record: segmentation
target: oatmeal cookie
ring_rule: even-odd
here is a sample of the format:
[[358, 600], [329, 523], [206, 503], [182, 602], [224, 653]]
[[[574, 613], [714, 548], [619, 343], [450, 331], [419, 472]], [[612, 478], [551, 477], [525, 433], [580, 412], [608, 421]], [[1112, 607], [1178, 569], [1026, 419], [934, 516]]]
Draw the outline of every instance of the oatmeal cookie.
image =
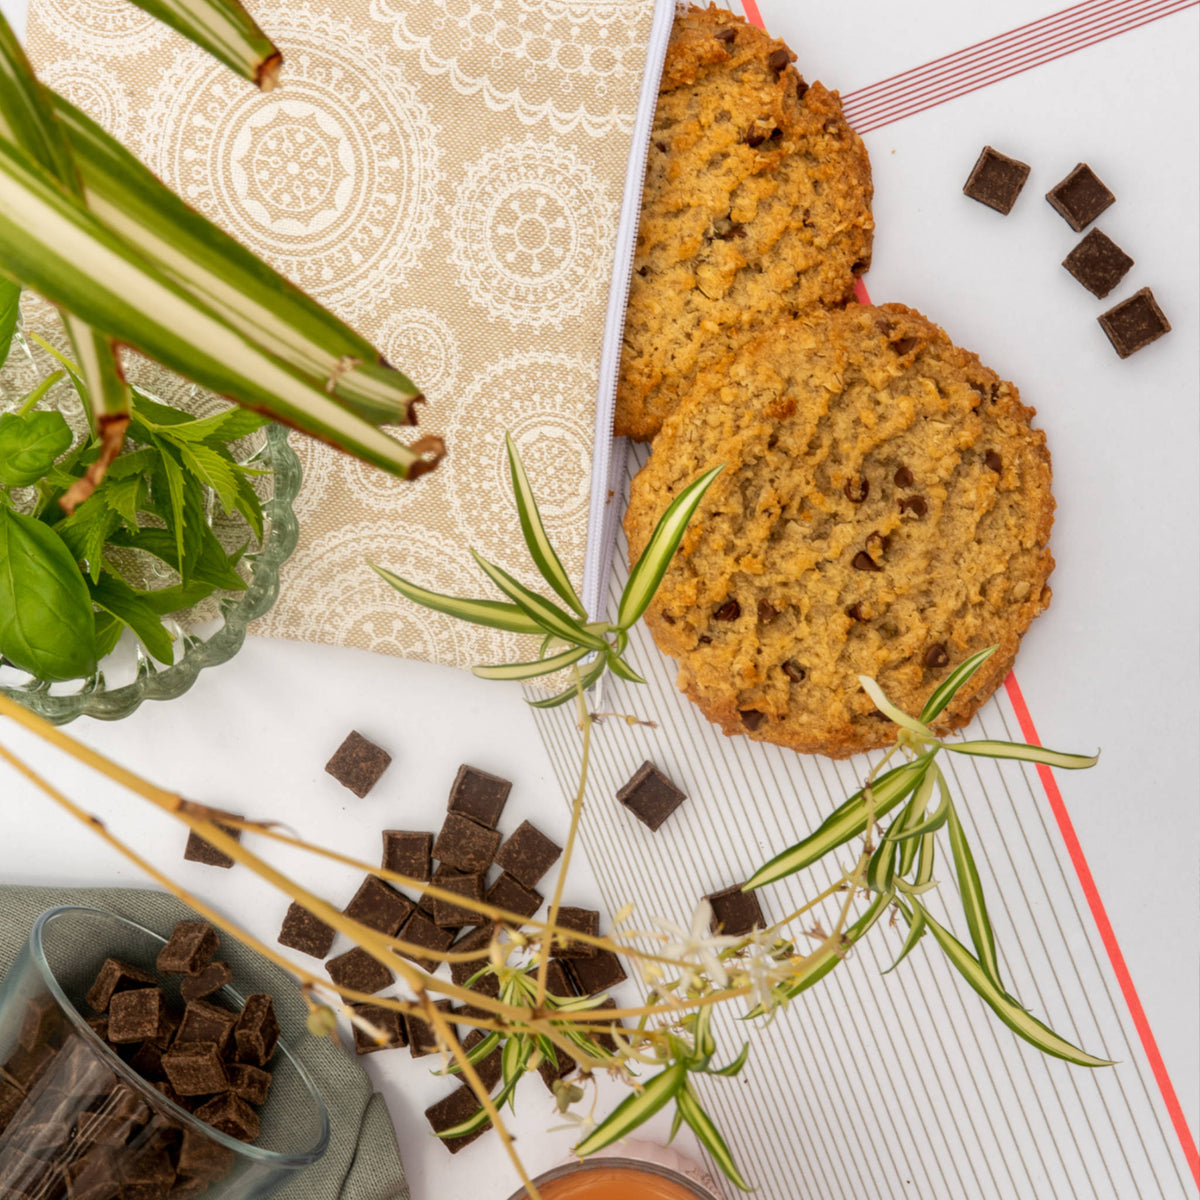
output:
[[856, 677], [871, 675], [900, 708], [915, 715], [952, 668], [987, 645], [999, 647], [936, 723], [943, 730], [964, 724], [1010, 671], [1022, 633], [1050, 601], [1051, 467], [1043, 433], [1029, 426], [1035, 411], [1021, 404], [1016, 390], [919, 313], [899, 305], [812, 309], [748, 342], [724, 371], [707, 373], [664, 424], [645, 468], [636, 476], [625, 521], [631, 561], [640, 555], [660, 514], [682, 487], [715, 464], [726, 464], [702, 502], [646, 616], [655, 642], [679, 662], [678, 685], [724, 732], [838, 758], [892, 742], [896, 729], [878, 716]]
[[817, 303], [840, 306], [852, 297], [854, 276], [868, 269], [872, 236], [870, 167], [863, 143], [844, 120], [839, 96], [817, 83], [807, 85], [791, 64], [794, 57], [785, 45], [725, 10], [693, 8], [676, 20], [667, 56], [651, 140], [624, 339], [615, 424], [617, 434], [649, 441], [701, 369], [719, 366], [748, 331]]

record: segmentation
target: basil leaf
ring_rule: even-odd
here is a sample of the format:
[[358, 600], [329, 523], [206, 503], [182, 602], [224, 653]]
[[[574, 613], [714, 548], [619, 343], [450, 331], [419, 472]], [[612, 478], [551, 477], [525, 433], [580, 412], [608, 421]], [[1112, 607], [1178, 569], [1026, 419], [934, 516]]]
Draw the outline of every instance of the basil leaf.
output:
[[91, 598], [102, 609], [130, 628], [154, 658], [170, 666], [174, 660], [173, 641], [155, 611], [131, 588], [118, 578], [105, 573], [91, 589]]
[[[10, 411], [0, 415], [0, 485], [24, 487], [38, 482], [54, 464], [55, 460], [72, 446], [73, 433], [61, 413], [51, 411], [33, 411], [23, 416]], [[0, 350], [4, 350], [2, 329], [0, 329]]]
[[2, 368], [7, 360], [19, 317], [19, 301], [21, 293], [21, 286], [5, 278], [0, 278], [0, 368]]
[[86, 583], [65, 543], [49, 528], [37, 519], [0, 507], [0, 651], [11, 663], [45, 681], [63, 681], [90, 675], [96, 666], [96, 635], [92, 606]]

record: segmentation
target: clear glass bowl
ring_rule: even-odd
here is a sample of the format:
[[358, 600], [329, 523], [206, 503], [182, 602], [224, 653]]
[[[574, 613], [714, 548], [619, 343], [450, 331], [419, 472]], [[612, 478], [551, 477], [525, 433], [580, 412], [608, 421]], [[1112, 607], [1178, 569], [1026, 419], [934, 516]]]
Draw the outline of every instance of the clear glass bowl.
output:
[[[216, 593], [195, 610], [171, 615], [164, 623], [176, 636], [175, 661], [167, 667], [153, 660], [129, 632], [89, 678], [50, 685], [0, 660], [0, 692], [58, 725], [84, 715], [111, 721], [131, 714], [145, 699], [170, 700], [188, 691], [201, 670], [229, 661], [242, 646], [249, 623], [268, 612], [278, 594], [280, 568], [297, 545], [298, 525], [293, 506], [301, 484], [301, 467], [282, 427], [271, 424], [236, 446], [238, 459], [270, 471], [256, 481], [265, 516], [263, 541], [258, 546], [240, 516], [226, 517], [215, 503], [210, 504], [210, 518], [215, 532], [229, 548], [252, 541], [238, 566], [247, 584], [246, 591]], [[147, 360], [125, 356], [130, 379], [150, 396], [204, 416], [229, 404]], [[9, 408], [58, 365], [47, 352], [19, 331], [0, 375], [0, 413]], [[62, 351], [68, 350], [55, 313], [43, 302], [27, 293], [21, 298], [23, 329], [34, 329]], [[52, 388], [38, 408], [57, 408], [78, 431], [87, 425], [78, 397], [68, 381], [61, 380]], [[155, 587], [178, 581], [166, 570]]]

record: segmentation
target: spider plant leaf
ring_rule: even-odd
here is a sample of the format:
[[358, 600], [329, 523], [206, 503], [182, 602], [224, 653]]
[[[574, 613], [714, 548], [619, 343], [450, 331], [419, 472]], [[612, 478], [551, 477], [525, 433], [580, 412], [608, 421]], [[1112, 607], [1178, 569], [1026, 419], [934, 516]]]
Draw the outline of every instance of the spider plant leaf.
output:
[[[486, 1127], [490, 1121], [487, 1111], [481, 1106], [474, 1115], [457, 1125], [437, 1132], [435, 1136], [444, 1139], [464, 1137]], [[497, 1110], [510, 1098], [520, 1079], [520, 1075], [506, 1083], [492, 1099]]]
[[861, 674], [858, 678], [860, 684], [880, 712], [887, 716], [892, 722], [921, 736], [932, 737], [931, 731], [921, 722], [910, 716], [891, 703], [875, 680]]
[[7, 360], [19, 318], [19, 302], [22, 289], [20, 285], [0, 276], [0, 369], [2, 369]]
[[[898, 832], [902, 832], [918, 824], [923, 820], [934, 785], [934, 775], [932, 771], [928, 771], [914, 792], [905, 810], [904, 819]], [[911, 871], [916, 858], [919, 843], [915, 839], [901, 842], [900, 860], [897, 869], [898, 875], [905, 876]]]
[[675, 1096], [675, 1102], [678, 1110], [721, 1171], [736, 1187], [743, 1191], [752, 1190], [739, 1171], [732, 1154], [712, 1119], [703, 1108], [687, 1083]]
[[576, 699], [580, 690], [586, 693], [603, 675], [608, 665], [605, 656], [597, 656], [595, 660], [581, 672], [578, 689], [574, 684], [554, 696], [541, 700], [528, 702], [531, 707], [542, 709], [550, 709], [560, 706]]
[[871, 786], [872, 796], [869, 803], [862, 789], [856, 792], [808, 837], [782, 852], [756, 871], [742, 889], [752, 890], [790, 875], [810, 865], [834, 849], [864, 832], [870, 811], [877, 818], [883, 816], [918, 786], [930, 762], [930, 755], [924, 755], [913, 761], [889, 770], [877, 778]]
[[750, 1043], [746, 1042], [735, 1059], [724, 1067], [720, 1068], [707, 1068], [705, 1073], [727, 1077], [736, 1077], [741, 1071], [748, 1060], [750, 1052]]
[[425, 589], [384, 568], [368, 563], [381, 578], [408, 599], [427, 608], [479, 625], [522, 634], [541, 634], [542, 628], [515, 605], [504, 602], [480, 599], [460, 599]]
[[989, 740], [961, 742], [946, 741], [942, 743], [947, 750], [954, 753], [1003, 759], [1013, 759], [1068, 769], [1085, 769], [1094, 766], [1099, 758], [1099, 754], [1088, 756], [1059, 752], [1028, 744]]
[[[467, 1061], [474, 1065], [490, 1054], [501, 1043], [501, 1034], [496, 1031], [491, 1031], [465, 1054]], [[461, 1067], [457, 1061], [453, 1061], [443, 1070], [433, 1071], [434, 1075], [452, 1075], [461, 1074]]]
[[948, 832], [959, 885], [962, 906], [978, 961], [996, 989], [1004, 990], [997, 961], [994, 932], [987, 911], [985, 898], [976, 864], [956, 809], [951, 801], [948, 805]]
[[665, 1106], [671, 1099], [677, 1096], [686, 1081], [686, 1064], [680, 1060], [648, 1080], [642, 1088], [624, 1099], [599, 1126], [574, 1147], [574, 1153], [582, 1158], [625, 1137]]
[[903, 902], [899, 902], [899, 906], [909, 925], [908, 933], [900, 953], [891, 965], [881, 973], [885, 975], [896, 969], [900, 964], [916, 946], [926, 931], [927, 927], [923, 907], [916, 905], [915, 912], [907, 907]]
[[473, 674], [480, 678], [499, 680], [526, 680], [548, 675], [572, 665], [591, 652], [585, 647], [577, 647], [543, 659], [536, 659], [528, 662], [508, 664], [482, 665], [471, 668]]
[[866, 874], [867, 887], [874, 892], [887, 894], [893, 891], [899, 849], [896, 843], [884, 838], [869, 858]]
[[514, 493], [521, 529], [531, 556], [540, 573], [547, 583], [578, 615], [586, 620], [587, 613], [547, 535], [535, 497], [515, 443], [510, 434], [506, 432], [505, 443]]
[[924, 724], [929, 725], [944, 711], [960, 688], [969, 680], [998, 647], [994, 645], [973, 655], [955, 668], [930, 696], [921, 712], [920, 719]]
[[501, 1056], [501, 1068], [502, 1078], [506, 1084], [515, 1084], [524, 1073], [525, 1065], [533, 1052], [533, 1045], [528, 1036], [524, 1035], [510, 1036], [506, 1041]]
[[610, 653], [606, 658], [607, 664], [614, 674], [620, 678], [629, 682], [643, 684], [647, 681], [634, 670], [616, 653]]
[[693, 515], [708, 488], [719, 473], [724, 469], [723, 465], [709, 471], [684, 488], [668, 507], [659, 520], [645, 549], [631, 572], [621, 597], [616, 624], [622, 629], [630, 629], [644, 613], [659, 585]]
[[932, 884], [932, 878], [933, 868], [936, 856], [936, 833], [926, 833], [921, 839], [919, 847], [917, 869], [913, 882], [917, 888], [924, 888]]
[[683, 1112], [677, 1107], [673, 1117], [668, 1139], [668, 1146], [673, 1142], [683, 1122]]
[[587, 629], [580, 622], [553, 603], [523, 585], [507, 572], [485, 559], [475, 551], [471, 550], [472, 557], [495, 585], [544, 630], [578, 646], [597, 651], [606, 652], [609, 645], [603, 638]]
[[711, 1031], [713, 1005], [705, 1005], [697, 1011], [695, 1020], [694, 1037], [695, 1047], [705, 1066], [716, 1052], [716, 1043]]
[[1071, 1044], [1030, 1014], [1012, 997], [996, 985], [979, 961], [926, 911], [924, 915], [929, 929], [953, 966], [996, 1014], [1004, 1024], [1020, 1037], [1046, 1054], [1086, 1067], [1098, 1067], [1114, 1065], [1111, 1061], [1096, 1057]]

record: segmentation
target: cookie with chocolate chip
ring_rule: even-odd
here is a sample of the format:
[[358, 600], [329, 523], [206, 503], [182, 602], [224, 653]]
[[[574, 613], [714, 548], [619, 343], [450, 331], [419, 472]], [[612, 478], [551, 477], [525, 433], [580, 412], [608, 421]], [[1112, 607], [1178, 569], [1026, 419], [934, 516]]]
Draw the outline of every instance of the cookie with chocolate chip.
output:
[[923, 316], [901, 305], [816, 309], [761, 332], [721, 371], [704, 374], [656, 438], [652, 457], [634, 481], [625, 523], [631, 562], [640, 555], [660, 514], [685, 485], [719, 463], [726, 467], [708, 490], [646, 616], [658, 647], [679, 661], [678, 685], [724, 732], [839, 758], [893, 741], [896, 728], [878, 717], [857, 676], [872, 676], [899, 707], [914, 715], [953, 668], [985, 646], [1000, 647], [938, 720], [940, 730], [962, 726], [1009, 672], [1022, 634], [1050, 599], [1051, 464], [1043, 433], [1030, 427], [1035, 411], [1021, 404], [1017, 391]]
[[676, 19], [666, 59], [649, 151], [637, 246], [625, 328], [615, 425], [617, 434], [649, 441], [701, 370], [719, 366], [755, 326], [789, 316], [812, 304], [842, 305], [852, 297], [855, 277], [868, 268], [872, 244], [871, 178], [866, 149], [844, 119], [839, 95], [818, 83], [807, 84], [794, 67], [787, 46], [727, 11], [711, 6], [706, 10], [693, 7]]

